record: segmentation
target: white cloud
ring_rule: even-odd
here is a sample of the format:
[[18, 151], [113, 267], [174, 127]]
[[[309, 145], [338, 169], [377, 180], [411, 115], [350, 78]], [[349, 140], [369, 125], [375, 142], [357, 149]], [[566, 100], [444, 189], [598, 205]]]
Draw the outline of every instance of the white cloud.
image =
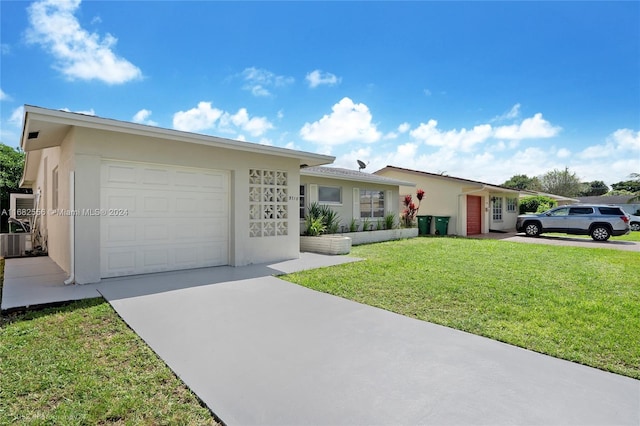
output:
[[74, 15], [80, 5], [80, 0], [42, 0], [34, 3], [28, 8], [30, 26], [27, 31], [27, 41], [34, 44], [39, 44], [51, 54], [56, 60], [55, 67], [71, 80], [77, 79], [86, 80], [99, 80], [109, 84], [120, 84], [140, 78], [142, 74], [140, 69], [127, 60], [116, 55], [113, 50], [118, 40], [108, 33], [103, 37], [96, 33], [91, 33], [83, 29]]
[[148, 118], [152, 115], [152, 111], [146, 109], [142, 109], [135, 114], [133, 118], [133, 122], [152, 126], [156, 126], [159, 124], [158, 123]]
[[558, 158], [569, 158], [571, 155], [571, 151], [565, 148], [562, 148], [558, 150], [556, 155], [557, 155]]
[[248, 67], [241, 74], [245, 82], [243, 89], [250, 91], [255, 97], [263, 97], [271, 95], [270, 88], [282, 87], [293, 83], [294, 81], [293, 77], [279, 76], [270, 71], [253, 67]]
[[211, 102], [203, 102], [198, 102], [198, 106], [187, 111], [180, 111], [174, 114], [173, 121], [173, 125], [174, 129], [193, 132], [199, 132], [207, 130], [215, 130], [226, 133], [236, 133], [234, 138], [238, 140], [246, 140], [243, 134], [238, 133], [240, 131], [248, 132], [253, 137], [261, 136], [269, 130], [274, 128], [273, 124], [265, 117], [251, 117], [246, 108], [241, 108], [234, 114], [229, 113], [217, 108], [213, 108]]
[[520, 117], [520, 112], [521, 104], [517, 102], [510, 110], [506, 112], [501, 115], [495, 117], [490, 121], [492, 122], [510, 120], [512, 120]]
[[468, 130], [467, 129], [444, 131], [438, 129], [436, 120], [431, 119], [426, 123], [421, 123], [418, 128], [411, 131], [410, 135], [415, 139], [431, 146], [445, 146], [449, 148], [457, 150], [468, 151], [472, 149], [474, 145], [481, 143], [485, 141], [492, 136], [492, 127], [488, 124], [484, 124], [476, 126], [472, 129]]
[[405, 133], [410, 130], [410, 125], [408, 122], [404, 122], [398, 126], [397, 131], [400, 133]]
[[221, 117], [219, 127], [225, 131], [234, 131], [229, 128], [234, 126], [248, 132], [254, 137], [262, 135], [269, 130], [273, 129], [273, 125], [268, 121], [266, 117], [250, 117], [246, 109], [247, 108], [240, 108], [236, 114], [230, 114], [225, 112]]
[[11, 100], [11, 97], [5, 93], [5, 92], [0, 89], [0, 101], [7, 101]]
[[432, 92], [428, 89], [424, 89], [423, 92], [425, 96], [431, 96], [432, 94]]
[[359, 142], [370, 143], [378, 141], [382, 136], [381, 132], [377, 130], [376, 125], [371, 122], [372, 116], [367, 106], [361, 103], [355, 104], [350, 98], [345, 97], [332, 107], [332, 113], [329, 115], [325, 115], [318, 121], [311, 123], [306, 122], [300, 131], [300, 135], [304, 140], [323, 144], [324, 145], [337, 145], [350, 142]]
[[173, 128], [179, 130], [193, 132], [203, 131], [214, 127], [215, 123], [222, 115], [223, 111], [216, 108], [212, 108], [211, 102], [203, 102], [198, 102], [198, 106], [187, 111], [179, 111], [174, 114], [173, 121]]
[[340, 83], [342, 79], [333, 74], [316, 69], [306, 75], [306, 79], [308, 82], [310, 88], [315, 88], [321, 85], [327, 85], [332, 86]]
[[533, 117], [525, 119], [519, 124], [495, 127], [494, 137], [502, 139], [515, 140], [543, 138], [549, 138], [555, 136], [560, 132], [561, 128], [557, 126], [552, 126], [548, 121], [543, 118], [541, 113], [536, 113]]
[[24, 108], [25, 107], [21, 106], [15, 109], [14, 109], [8, 121], [18, 127], [21, 127], [22, 125], [24, 114]]
[[607, 137], [604, 144], [590, 146], [586, 148], [578, 154], [578, 158], [585, 160], [629, 156], [629, 154], [634, 155], [637, 163], [640, 163], [640, 131], [634, 131], [630, 129], [618, 129]]

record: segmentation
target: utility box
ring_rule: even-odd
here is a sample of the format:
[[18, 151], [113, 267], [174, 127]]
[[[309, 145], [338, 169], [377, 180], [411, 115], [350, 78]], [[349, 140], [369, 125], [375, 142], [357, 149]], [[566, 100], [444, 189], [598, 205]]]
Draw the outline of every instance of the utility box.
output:
[[9, 233], [7, 234], [0, 234], [0, 257], [8, 258], [13, 257], [21, 257], [26, 255], [26, 251], [31, 250], [31, 234], [27, 233]]

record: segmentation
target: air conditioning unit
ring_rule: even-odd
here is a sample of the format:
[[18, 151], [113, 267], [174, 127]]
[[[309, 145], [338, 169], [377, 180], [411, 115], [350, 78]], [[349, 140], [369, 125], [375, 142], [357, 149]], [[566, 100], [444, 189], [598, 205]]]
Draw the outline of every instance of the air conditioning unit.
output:
[[0, 257], [6, 257], [4, 258], [25, 256], [27, 250], [31, 250], [31, 235], [27, 233], [12, 233], [8, 234], [0, 234]]

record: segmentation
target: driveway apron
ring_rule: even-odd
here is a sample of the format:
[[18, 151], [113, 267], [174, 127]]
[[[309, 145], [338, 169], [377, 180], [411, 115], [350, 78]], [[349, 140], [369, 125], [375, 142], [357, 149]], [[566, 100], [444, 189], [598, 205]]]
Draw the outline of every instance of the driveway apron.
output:
[[[640, 381], [546, 356], [481, 337], [399, 315], [301, 287], [269, 275], [172, 289], [165, 286], [162, 291], [141, 291], [134, 281], [123, 280], [102, 286], [101, 291], [118, 313], [207, 405], [221, 420], [230, 425], [494, 424], [640, 425]], [[174, 274], [172, 279], [180, 282], [180, 274]]]

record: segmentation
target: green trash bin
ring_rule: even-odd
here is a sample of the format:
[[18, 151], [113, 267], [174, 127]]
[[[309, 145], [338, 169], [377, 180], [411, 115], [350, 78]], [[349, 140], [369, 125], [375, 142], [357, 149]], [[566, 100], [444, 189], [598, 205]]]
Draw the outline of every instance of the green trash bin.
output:
[[446, 216], [436, 216], [435, 219], [435, 234], [438, 235], [447, 235], [448, 222], [449, 222], [450, 217]]
[[426, 235], [430, 234], [432, 216], [428, 215], [419, 215], [421, 216], [417, 216], [418, 221], [419, 235]]

